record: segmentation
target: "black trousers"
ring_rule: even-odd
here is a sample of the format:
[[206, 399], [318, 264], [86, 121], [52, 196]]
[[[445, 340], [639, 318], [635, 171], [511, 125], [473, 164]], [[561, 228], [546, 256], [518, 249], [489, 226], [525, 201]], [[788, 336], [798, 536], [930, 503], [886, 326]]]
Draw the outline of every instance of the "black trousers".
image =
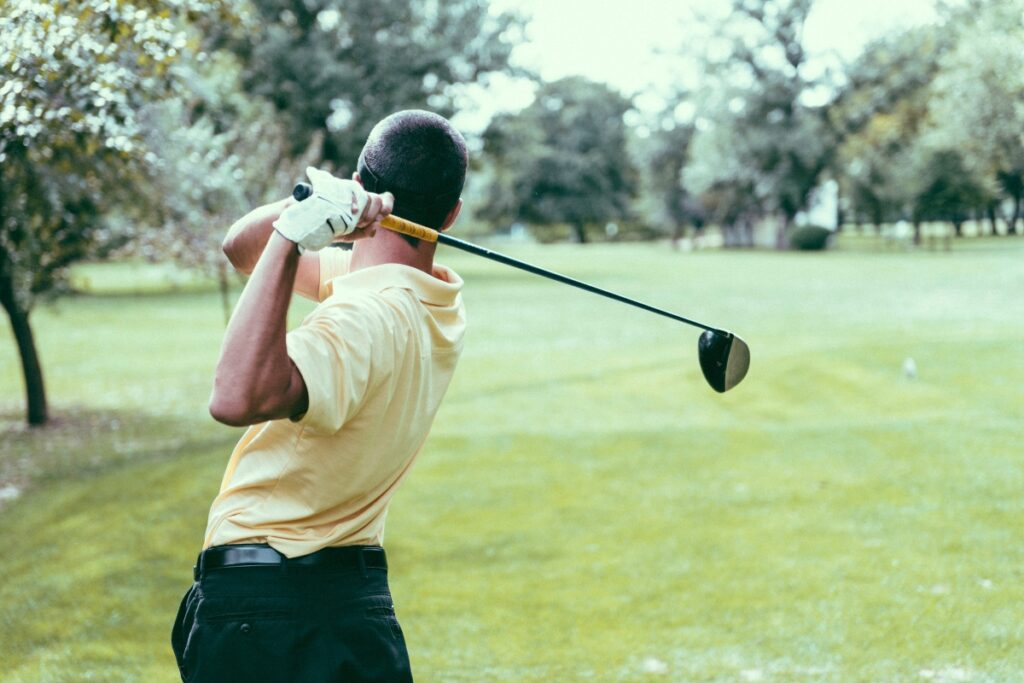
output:
[[278, 566], [232, 566], [203, 571], [183, 598], [172, 632], [172, 645], [184, 683], [259, 683], [412, 682], [408, 653], [389, 590], [386, 569], [292, 566], [285, 563]]

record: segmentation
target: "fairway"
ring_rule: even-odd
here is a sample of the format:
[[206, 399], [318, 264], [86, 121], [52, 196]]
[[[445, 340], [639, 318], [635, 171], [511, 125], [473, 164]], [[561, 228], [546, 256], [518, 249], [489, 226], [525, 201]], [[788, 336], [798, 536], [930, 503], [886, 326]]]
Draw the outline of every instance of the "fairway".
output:
[[[393, 592], [418, 681], [1024, 681], [1024, 265], [1024, 239], [958, 241], [951, 253], [853, 248], [824, 253], [674, 252], [663, 245], [494, 245], [509, 254], [740, 334], [751, 345], [751, 369], [743, 384], [726, 395], [713, 393], [700, 374], [695, 329], [450, 250], [438, 256], [464, 276], [469, 323], [465, 354], [422, 456], [390, 509], [387, 532]], [[0, 681], [178, 681], [168, 637], [229, 452], [240, 431], [216, 425], [205, 411], [223, 325], [217, 293], [192, 289], [144, 296], [94, 295], [64, 299], [32, 314], [57, 426], [37, 433], [21, 428], [22, 388], [17, 354], [7, 325], [0, 328], [0, 489], [24, 491], [0, 509]], [[295, 323], [312, 305], [296, 300]], [[916, 377], [904, 373], [905, 360], [914, 359]]]

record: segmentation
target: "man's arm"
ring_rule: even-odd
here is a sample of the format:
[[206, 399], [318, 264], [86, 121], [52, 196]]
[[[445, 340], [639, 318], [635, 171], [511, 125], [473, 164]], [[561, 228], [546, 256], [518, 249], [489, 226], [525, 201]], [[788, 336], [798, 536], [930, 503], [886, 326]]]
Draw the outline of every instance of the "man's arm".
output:
[[211, 415], [220, 422], [234, 426], [244, 426], [268, 420], [296, 416], [305, 412], [308, 402], [306, 386], [300, 373], [288, 355], [286, 344], [286, 318], [300, 258], [295, 244], [273, 232], [269, 236], [233, 313], [226, 332], [215, 374], [214, 386], [209, 408]]
[[[307, 411], [309, 399], [306, 384], [299, 370], [288, 354], [286, 340], [287, 313], [301, 260], [296, 244], [271, 228], [251, 275], [237, 303], [226, 331], [215, 373], [213, 392], [209, 407], [211, 415], [220, 422], [234, 426], [245, 426], [269, 420], [299, 416]], [[391, 213], [394, 199], [390, 193], [368, 193], [366, 205], [353, 231], [344, 237], [351, 240], [373, 236], [382, 219]]]
[[[222, 243], [223, 252], [236, 270], [246, 275], [251, 275], [274, 230], [273, 223], [287, 207], [296, 201], [289, 197], [279, 201], [259, 207], [251, 211], [232, 225]], [[299, 257], [297, 271], [294, 280], [294, 292], [314, 301], [318, 301], [320, 285], [320, 264], [319, 255], [315, 252], [306, 252]]]

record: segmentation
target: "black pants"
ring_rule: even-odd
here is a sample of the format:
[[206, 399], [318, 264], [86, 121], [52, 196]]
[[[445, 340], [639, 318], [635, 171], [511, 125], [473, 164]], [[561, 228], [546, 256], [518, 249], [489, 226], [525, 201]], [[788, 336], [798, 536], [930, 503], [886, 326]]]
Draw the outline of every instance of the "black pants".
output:
[[172, 645], [183, 681], [187, 683], [269, 683], [412, 682], [407, 650], [388, 587], [386, 569], [297, 567], [285, 565], [225, 567], [203, 572], [183, 597], [172, 633]]

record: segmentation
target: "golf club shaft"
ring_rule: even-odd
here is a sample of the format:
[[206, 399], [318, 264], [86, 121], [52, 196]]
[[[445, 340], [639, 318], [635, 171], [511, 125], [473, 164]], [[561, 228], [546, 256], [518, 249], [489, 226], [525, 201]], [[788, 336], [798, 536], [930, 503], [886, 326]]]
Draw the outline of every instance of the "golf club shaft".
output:
[[482, 257], [592, 293], [617, 301], [690, 325], [706, 330], [727, 334], [725, 332], [693, 320], [581, 281], [528, 263], [511, 257], [447, 235], [443, 234], [438, 234], [438, 242]]
[[[728, 332], [670, 312], [558, 273], [531, 264], [454, 237], [449, 236], [433, 229], [396, 216], [388, 216], [381, 220], [381, 225], [389, 230], [427, 241], [443, 244], [558, 282], [632, 306], [705, 330], [732, 336]], [[312, 189], [307, 183], [300, 183], [295, 186], [293, 196], [300, 201], [311, 195]]]

